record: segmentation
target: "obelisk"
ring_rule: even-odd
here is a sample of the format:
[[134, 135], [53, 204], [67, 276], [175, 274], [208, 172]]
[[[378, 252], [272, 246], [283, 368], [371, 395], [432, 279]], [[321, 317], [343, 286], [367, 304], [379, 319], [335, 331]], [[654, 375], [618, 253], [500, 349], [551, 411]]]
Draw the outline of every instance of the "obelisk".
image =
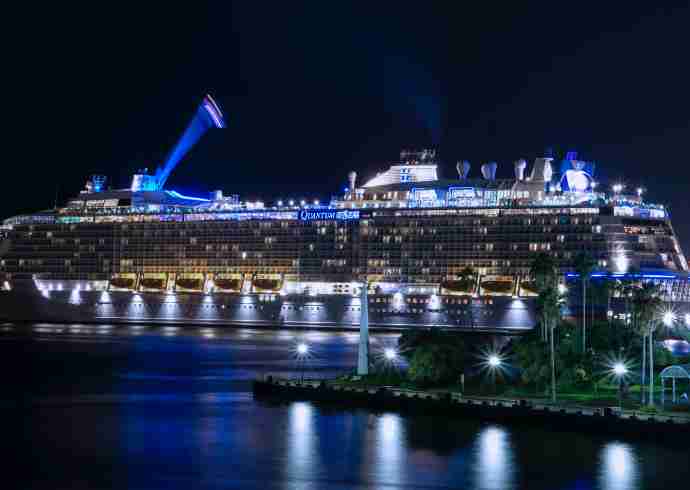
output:
[[369, 359], [369, 337], [368, 294], [368, 285], [365, 281], [361, 287], [360, 300], [360, 329], [357, 373], [359, 376], [368, 375]]

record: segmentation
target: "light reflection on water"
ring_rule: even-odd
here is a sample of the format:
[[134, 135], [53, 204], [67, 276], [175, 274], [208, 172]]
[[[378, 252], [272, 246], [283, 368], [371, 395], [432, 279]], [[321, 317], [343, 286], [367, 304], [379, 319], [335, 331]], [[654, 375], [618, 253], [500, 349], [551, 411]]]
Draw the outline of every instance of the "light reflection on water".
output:
[[377, 469], [376, 473], [379, 480], [387, 485], [399, 485], [403, 483], [403, 479], [405, 462], [405, 448], [403, 442], [405, 438], [403, 423], [400, 415], [390, 413], [386, 413], [378, 417], [376, 423], [376, 460], [372, 463]]
[[515, 488], [514, 473], [515, 466], [513, 450], [510, 443], [510, 433], [502, 426], [491, 425], [482, 428], [477, 437], [474, 449], [474, 456], [476, 460], [474, 467], [474, 488], [490, 490], [508, 489]]
[[309, 489], [318, 487], [314, 473], [318, 470], [319, 463], [315, 431], [314, 408], [309, 402], [294, 402], [288, 410], [289, 425], [287, 433], [288, 441], [286, 445], [288, 452], [285, 462], [285, 473], [289, 482], [300, 482], [299, 488]]
[[[249, 329], [137, 327], [44, 324], [26, 327], [17, 326], [0, 336], [0, 372], [12, 373], [12, 386], [32, 395], [32, 402], [11, 418], [22, 423], [17, 440], [8, 439], [4, 442], [20, 449], [26, 444], [26, 460], [42, 460], [41, 482], [29, 478], [25, 487], [68, 488], [71, 480], [90, 481], [93, 487], [108, 487], [112, 475], [128, 476], [118, 487], [174, 488], [321, 489], [367, 488], [396, 489], [424, 488], [513, 489], [547, 490], [553, 488], [619, 490], [668, 487], [690, 476], [686, 453], [650, 444], [553, 431], [548, 428], [487, 424], [456, 418], [344, 409], [305, 402], [284, 403], [253, 399], [250, 380], [267, 372], [299, 378], [301, 367], [292, 357], [290, 349], [298, 339], [307, 339], [316, 356], [306, 367], [308, 377], [331, 376], [350, 369], [356, 362], [356, 336], [352, 333]], [[396, 335], [374, 334], [380, 346], [395, 344]], [[29, 341], [22, 342], [17, 332], [25, 331]], [[68, 446], [58, 445], [54, 441], [70, 441]], [[101, 471], [106, 463], [113, 473]]]
[[[638, 464], [634, 449], [631, 445], [616, 441], [605, 444], [602, 450], [599, 465], [599, 478], [601, 487], [613, 490], [627, 490], [638, 488], [639, 483]], [[673, 471], [676, 469], [670, 468], [668, 469]]]

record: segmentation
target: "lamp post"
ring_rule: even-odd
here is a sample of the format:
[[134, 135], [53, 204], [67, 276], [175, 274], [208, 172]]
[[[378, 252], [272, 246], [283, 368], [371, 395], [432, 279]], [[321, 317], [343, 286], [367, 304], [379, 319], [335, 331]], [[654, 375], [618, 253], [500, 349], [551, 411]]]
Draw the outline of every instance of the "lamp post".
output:
[[667, 327], [671, 327], [674, 323], [676, 318], [674, 312], [669, 310], [669, 311], [664, 312], [662, 316], [662, 320], [663, 324]]
[[618, 392], [619, 408], [622, 409], [622, 381], [629, 371], [623, 362], [616, 362], [612, 369], [613, 373], [618, 380]]
[[396, 360], [397, 356], [397, 353], [394, 348], [386, 348], [384, 351], [384, 356], [387, 362], [391, 362], [392, 363]]
[[500, 357], [495, 354], [490, 354], [487, 360], [490, 371], [492, 378], [493, 390], [495, 395], [497, 394], [496, 383], [496, 374], [497, 370], [501, 367], [502, 361]]
[[308, 353], [309, 349], [308, 345], [305, 343], [299, 343], [297, 346], [297, 350], [298, 360], [300, 361], [301, 367], [300, 383], [303, 383], [304, 379], [304, 366], [306, 357]]

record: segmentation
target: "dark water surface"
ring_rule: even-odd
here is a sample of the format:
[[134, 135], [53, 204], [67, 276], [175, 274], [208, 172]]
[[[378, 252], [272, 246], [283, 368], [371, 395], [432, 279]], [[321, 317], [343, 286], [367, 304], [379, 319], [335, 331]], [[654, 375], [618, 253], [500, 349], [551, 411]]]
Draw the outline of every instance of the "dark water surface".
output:
[[[291, 353], [299, 339], [308, 342], [313, 355], [305, 365], [307, 376], [328, 376], [349, 370], [356, 362], [356, 334], [257, 330], [185, 329], [39, 325], [31, 326], [0, 326], [0, 369], [2, 380], [3, 445], [12, 456], [3, 464], [3, 488], [136, 488], [347, 489], [352, 488], [583, 489], [686, 488], [690, 474], [690, 452], [678, 448], [534, 428], [513, 427], [472, 421], [332, 408], [302, 402], [277, 404], [253, 400], [250, 382], [256, 375], [268, 372], [299, 377], [301, 368]], [[395, 335], [374, 335], [373, 351], [395, 343]]]

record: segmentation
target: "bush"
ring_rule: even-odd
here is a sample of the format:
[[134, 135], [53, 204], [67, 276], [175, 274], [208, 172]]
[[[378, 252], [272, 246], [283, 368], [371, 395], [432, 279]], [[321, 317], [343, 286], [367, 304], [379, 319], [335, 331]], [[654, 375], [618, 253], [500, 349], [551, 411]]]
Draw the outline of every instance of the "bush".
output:
[[413, 383], [422, 386], [429, 386], [455, 382], [463, 372], [466, 355], [464, 343], [459, 335], [433, 330], [407, 332], [398, 339], [401, 353], [409, 362], [408, 377]]

